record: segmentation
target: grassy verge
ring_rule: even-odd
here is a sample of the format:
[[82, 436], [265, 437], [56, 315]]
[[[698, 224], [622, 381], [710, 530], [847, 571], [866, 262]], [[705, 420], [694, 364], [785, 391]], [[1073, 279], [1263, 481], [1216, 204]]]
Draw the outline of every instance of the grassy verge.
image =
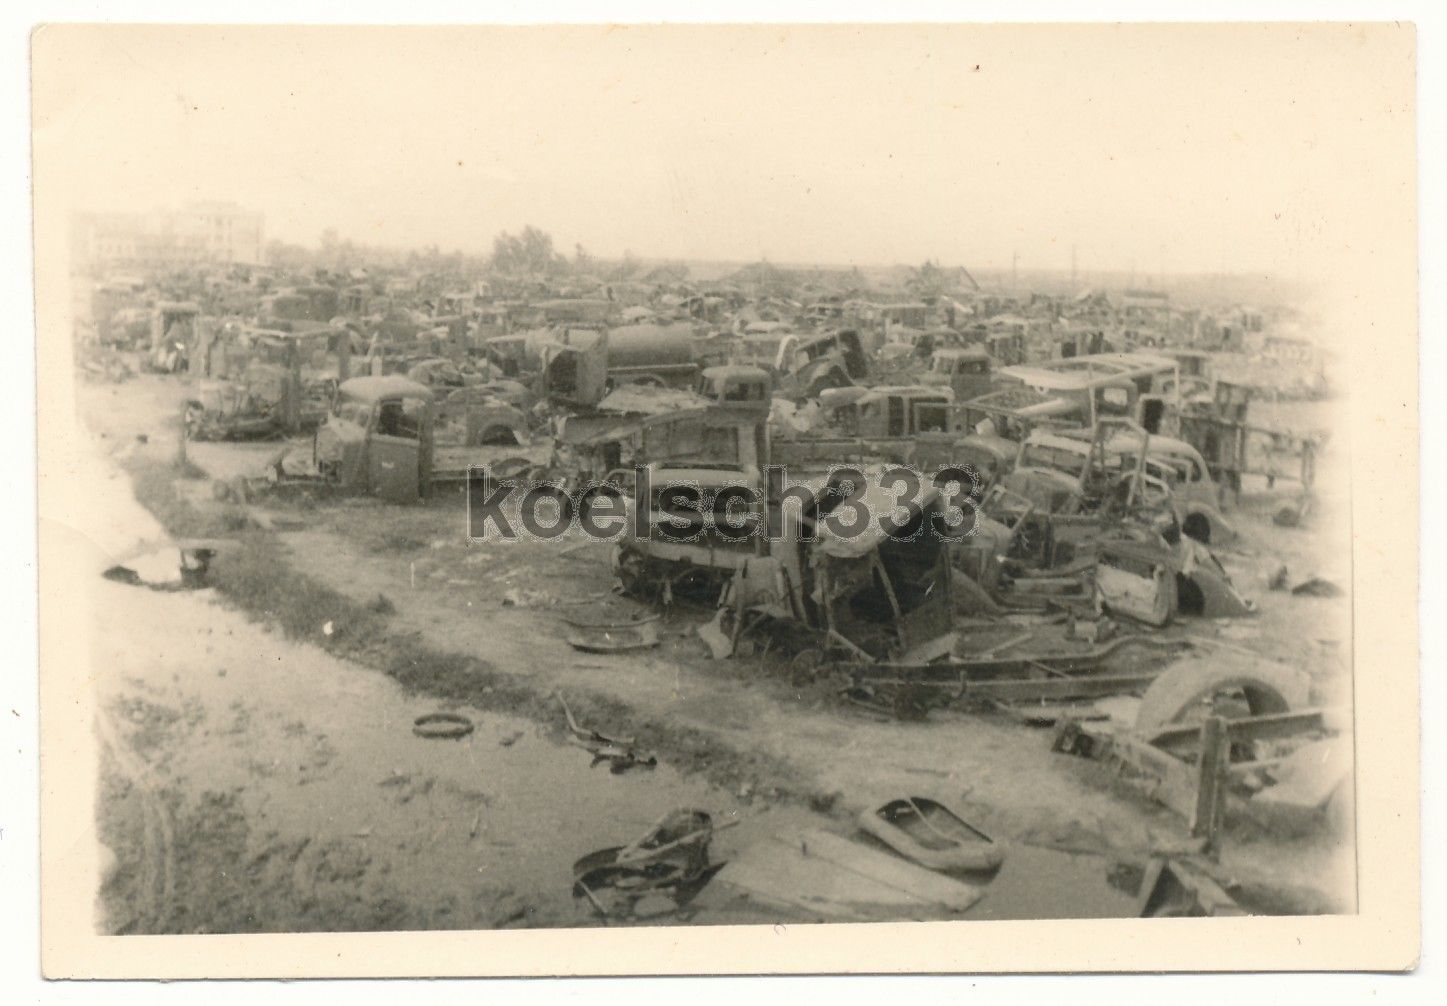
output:
[[[345, 596], [289, 564], [285, 548], [274, 533], [252, 528], [242, 507], [232, 504], [198, 507], [175, 492], [175, 480], [187, 477], [174, 462], [136, 455], [126, 464], [139, 502], [153, 513], [171, 535], [179, 537], [229, 537], [238, 543], [213, 562], [211, 580], [221, 598], [248, 617], [275, 625], [290, 638], [314, 644], [334, 655], [385, 672], [410, 691], [483, 708], [518, 714], [560, 729], [562, 711], [554, 693], [538, 691], [530, 681], [496, 670], [487, 660], [477, 655], [439, 650], [395, 624], [385, 597], [366, 604]], [[804, 803], [821, 812], [832, 808], [838, 796], [812, 788], [795, 768], [757, 752], [740, 751], [710, 736], [643, 717], [631, 706], [603, 693], [569, 693], [567, 701], [582, 722], [607, 724], [610, 732], [626, 733], [682, 771], [702, 773], [709, 781], [733, 790], [745, 785], [752, 791]]]

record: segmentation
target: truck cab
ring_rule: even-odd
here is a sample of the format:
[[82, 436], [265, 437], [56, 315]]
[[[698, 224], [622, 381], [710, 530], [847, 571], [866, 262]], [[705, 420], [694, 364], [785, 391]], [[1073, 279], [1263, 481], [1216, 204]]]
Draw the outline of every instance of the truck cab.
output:
[[778, 390], [791, 397], [814, 397], [822, 390], [853, 385], [868, 376], [868, 360], [856, 330], [844, 330], [818, 335], [803, 335], [774, 329], [763, 333], [747, 333], [739, 346], [742, 362], [766, 366], [772, 371]]
[[905, 438], [925, 434], [950, 432], [952, 407], [954, 400], [952, 389], [942, 386], [915, 385], [865, 388], [828, 389], [819, 396], [820, 403], [838, 435], [872, 439]]
[[746, 411], [766, 417], [771, 407], [772, 381], [769, 372], [760, 367], [740, 365], [723, 365], [705, 369], [700, 373], [695, 390], [698, 395], [714, 406], [736, 411]]
[[397, 375], [356, 377], [340, 384], [331, 414], [313, 437], [313, 461], [318, 472], [346, 491], [372, 494], [391, 502], [414, 502], [426, 491], [433, 447], [434, 395], [427, 387]]
[[983, 395], [991, 389], [992, 360], [988, 350], [978, 347], [936, 349], [931, 359], [929, 369], [921, 378], [922, 384], [950, 387], [957, 399], [964, 400]]

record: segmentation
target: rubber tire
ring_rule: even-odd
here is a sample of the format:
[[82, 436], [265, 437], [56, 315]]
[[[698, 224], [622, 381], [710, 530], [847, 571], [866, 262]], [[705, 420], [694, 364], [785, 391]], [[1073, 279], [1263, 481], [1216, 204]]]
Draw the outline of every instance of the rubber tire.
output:
[[[414, 720], [413, 734], [426, 739], [460, 739], [474, 732], [475, 726], [469, 718], [455, 713], [438, 712], [419, 716]], [[429, 729], [434, 725], [440, 726], [444, 729]]]

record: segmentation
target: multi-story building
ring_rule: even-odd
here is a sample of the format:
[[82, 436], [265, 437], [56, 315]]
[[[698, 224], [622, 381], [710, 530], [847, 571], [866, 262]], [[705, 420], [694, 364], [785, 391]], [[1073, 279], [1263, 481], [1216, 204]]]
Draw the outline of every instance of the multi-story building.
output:
[[73, 230], [73, 255], [78, 261], [91, 265], [175, 268], [207, 264], [261, 264], [263, 252], [263, 215], [230, 202], [191, 203], [179, 210], [159, 210], [146, 213], [85, 213], [76, 215]]

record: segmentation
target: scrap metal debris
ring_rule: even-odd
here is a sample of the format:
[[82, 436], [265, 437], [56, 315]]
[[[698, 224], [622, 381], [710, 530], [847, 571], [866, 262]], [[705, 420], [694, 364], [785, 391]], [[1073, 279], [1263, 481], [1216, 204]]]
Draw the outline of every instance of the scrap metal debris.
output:
[[740, 822], [736, 819], [715, 825], [710, 814], [701, 810], [682, 808], [667, 813], [629, 845], [601, 849], [581, 857], [573, 866], [573, 897], [586, 900], [603, 917], [634, 916], [643, 900], [658, 895], [665, 900], [666, 910], [673, 911], [687, 905], [726, 864], [710, 861], [710, 844], [715, 834]]
[[614, 738], [592, 729], [579, 726], [566, 700], [560, 691], [558, 697], [564, 711], [572, 742], [594, 755], [590, 767], [606, 763], [613, 774], [620, 774], [636, 767], [655, 768], [658, 762], [655, 755], [641, 751], [635, 747], [633, 738]]
[[[697, 685], [750, 688], [824, 716], [859, 708], [910, 735], [898, 722], [985, 716], [989, 730], [1055, 726], [1055, 749], [1105, 761], [1187, 819], [1195, 837], [1215, 841], [1230, 808], [1317, 816], [1351, 798], [1349, 734], [1321, 713], [1324, 660], [1299, 656], [1312, 675], [1232, 659], [1287, 647], [1278, 614], [1186, 635], [1194, 619], [1246, 619], [1258, 610], [1237, 584], [1264, 585], [1299, 617], [1321, 607], [1284, 597], [1341, 598], [1349, 583], [1313, 576], [1296, 584], [1316, 509], [1316, 465], [1325, 434], [1263, 427], [1247, 417], [1253, 394], [1270, 391], [1271, 405], [1325, 394], [1324, 353], [1276, 331], [1257, 309], [1173, 305], [1164, 291], [985, 290], [962, 270], [952, 294], [940, 269], [917, 270], [909, 303], [895, 284], [758, 265], [716, 281], [664, 266], [625, 282], [594, 275], [581, 249], [577, 263], [528, 278], [495, 268], [473, 286], [461, 272], [374, 262], [345, 274], [326, 268], [163, 276], [106, 286], [79, 344], [85, 374], [121, 382], [137, 365], [157, 373], [107, 395], [176, 380], [183, 496], [209, 495], [212, 512], [274, 532], [310, 528], [324, 506], [366, 506], [406, 558], [407, 609], [380, 593], [362, 604], [404, 632], [443, 593], [513, 632], [551, 610], [575, 659], [538, 648], [571, 681], [629, 671], [617, 694], [625, 702], [641, 669], [677, 699], [713, 699]], [[932, 914], [964, 911], [980, 891], [930, 871], [1001, 869], [1002, 847], [939, 800], [905, 795], [866, 810], [860, 828], [906, 858], [816, 831], [754, 846], [730, 872], [740, 888], [830, 917], [849, 916], [862, 900]], [[449, 542], [415, 504], [486, 472], [497, 486], [538, 492], [562, 520], [614, 502], [634, 517], [620, 540], [549, 544], [512, 565], [482, 546], [450, 567]], [[681, 809], [633, 843], [580, 858], [573, 891], [602, 916], [649, 914], [639, 906], [660, 890], [674, 910], [711, 878], [709, 815]], [[105, 578], [164, 591], [203, 587], [221, 544], [196, 540], [109, 566]], [[1230, 914], [1230, 897], [1174, 858], [1146, 868], [1139, 915]], [[560, 693], [569, 740], [615, 774], [659, 763], [633, 740], [580, 725]], [[953, 778], [973, 771], [922, 741], [901, 742], [897, 771]], [[724, 498], [736, 486], [756, 493], [745, 509], [773, 533], [748, 542], [726, 534]], [[969, 534], [937, 534], [949, 509], [942, 476], [968, 470]], [[437, 711], [412, 723], [417, 737], [457, 740], [475, 732], [468, 716]], [[907, 510], [907, 522], [866, 521], [863, 533], [844, 533], [833, 520], [850, 501], [878, 517]], [[888, 487], [899, 466], [938, 476], [908, 505]], [[646, 600], [654, 613], [616, 617], [602, 601], [614, 592]], [[720, 704], [719, 723], [744, 732], [757, 706]], [[332, 641], [356, 633], [340, 616], [321, 625]], [[124, 446], [160, 453], [160, 428]], [[785, 509], [795, 483], [811, 502]], [[344, 513], [325, 532], [354, 533]], [[689, 535], [642, 534], [669, 523]]]
[[225, 548], [226, 542], [215, 540], [184, 540], [131, 557], [104, 570], [101, 575], [108, 580], [135, 586], [142, 586], [161, 591], [195, 590], [206, 586], [212, 560]]
[[[1304, 676], [1276, 665], [1238, 666], [1210, 662], [1180, 664], [1158, 678], [1141, 699], [1133, 729], [1099, 727], [1068, 718], [1058, 722], [1052, 747], [1055, 751], [1103, 761], [1187, 820], [1191, 835], [1213, 848], [1225, 823], [1228, 808], [1239, 808], [1246, 802], [1262, 807], [1275, 801], [1282, 806], [1308, 804], [1314, 812], [1326, 804], [1340, 788], [1347, 762], [1326, 752], [1344, 752], [1347, 745], [1321, 743], [1335, 734], [1339, 717], [1305, 705], [1310, 694]], [[1275, 797], [1270, 787], [1285, 783]]]
[[1004, 850], [982, 831], [970, 824], [942, 803], [925, 797], [912, 796], [895, 799], [861, 813], [859, 820], [861, 829], [912, 861], [931, 869], [947, 871], [986, 871], [997, 869], [1004, 860]]
[[1247, 914], [1228, 892], [1198, 868], [1181, 860], [1154, 858], [1147, 864], [1141, 881], [1137, 915], [1143, 918], [1184, 917], [1233, 917]]
[[597, 623], [571, 619], [563, 619], [569, 627], [566, 638], [570, 646], [583, 652], [596, 653], [612, 653], [651, 648], [658, 645], [657, 614], [624, 622]]
[[765, 903], [787, 905], [826, 919], [856, 918], [863, 911], [884, 909], [914, 915], [958, 914], [967, 910], [983, 896], [981, 887], [927, 869], [888, 853], [820, 830], [811, 829], [795, 834], [776, 834], [743, 850], [728, 865], [718, 879]]

